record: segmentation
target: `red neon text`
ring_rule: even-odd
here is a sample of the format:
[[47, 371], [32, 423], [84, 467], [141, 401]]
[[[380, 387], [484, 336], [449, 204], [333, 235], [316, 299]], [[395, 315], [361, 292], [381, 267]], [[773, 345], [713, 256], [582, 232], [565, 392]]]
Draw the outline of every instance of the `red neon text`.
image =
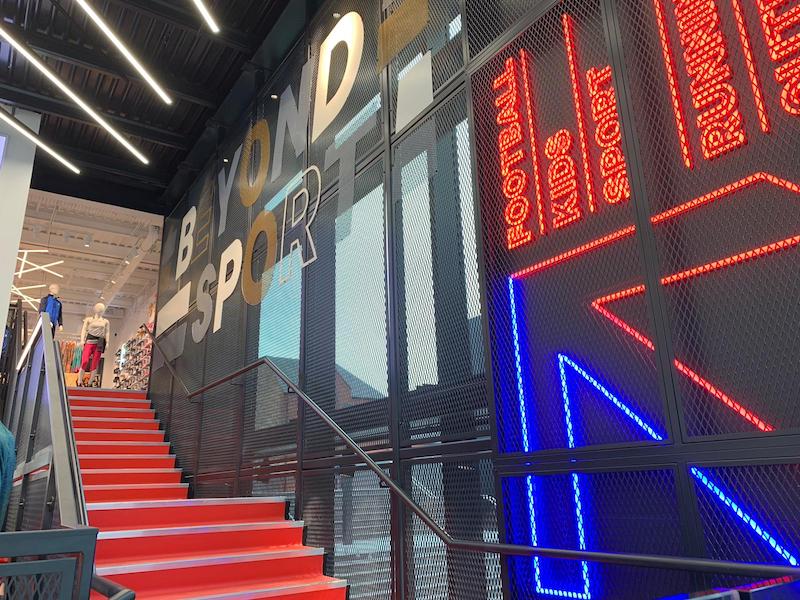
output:
[[782, 86], [781, 97], [781, 106], [788, 113], [792, 115], [800, 115], [800, 30], [800, 6], [796, 5], [782, 12], [778, 12], [790, 4], [785, 0], [757, 0], [757, 4], [762, 28], [772, 61], [779, 65], [775, 68], [774, 76], [778, 84]]
[[705, 159], [712, 160], [747, 143], [740, 112], [738, 92], [732, 84], [732, 71], [728, 62], [729, 56], [725, 37], [722, 31], [720, 17], [716, 0], [674, 0], [674, 6], [686, 70], [691, 81], [690, 90], [694, 107], [697, 111], [696, 124], [700, 132], [701, 148]]
[[568, 130], [562, 129], [546, 140], [544, 152], [546, 156], [551, 162], [548, 167], [547, 174], [551, 200], [551, 210], [553, 217], [553, 227], [557, 230], [581, 219], [583, 215], [579, 202], [577, 169], [575, 161], [571, 154], [573, 146], [573, 136]]
[[502, 190], [506, 200], [504, 215], [507, 231], [507, 248], [512, 249], [533, 241], [533, 233], [524, 225], [530, 216], [531, 206], [527, 197], [528, 185], [528, 173], [518, 166], [525, 158], [523, 145], [522, 123], [516, 61], [512, 58], [507, 58], [503, 72], [493, 81], [493, 89], [501, 93], [495, 98], [495, 105], [498, 110], [495, 122], [502, 127], [498, 135], [498, 153], [501, 175], [503, 179]]
[[601, 150], [600, 169], [603, 180], [603, 195], [607, 203], [616, 204], [628, 200], [631, 194], [625, 158], [622, 149], [622, 142], [615, 90], [611, 81], [612, 71], [610, 65], [600, 70], [592, 67], [587, 73], [587, 81], [591, 103], [591, 112], [595, 127], [595, 141]]

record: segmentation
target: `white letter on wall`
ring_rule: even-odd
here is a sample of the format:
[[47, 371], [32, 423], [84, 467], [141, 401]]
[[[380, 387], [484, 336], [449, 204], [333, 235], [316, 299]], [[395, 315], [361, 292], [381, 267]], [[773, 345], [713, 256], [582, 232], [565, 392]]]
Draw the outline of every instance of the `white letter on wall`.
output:
[[[243, 247], [240, 239], [235, 239], [223, 252], [220, 259], [220, 265], [218, 275], [218, 279], [215, 311], [214, 318], [213, 332], [217, 332], [221, 328], [222, 322], [222, 312], [225, 300], [229, 298], [237, 287], [241, 271], [243, 252]], [[233, 263], [230, 276], [227, 275], [230, 263]]]
[[196, 222], [197, 211], [194, 205], [184, 217], [181, 226], [181, 230], [179, 244], [175, 278], [177, 282], [189, 266], [191, 261], [194, 242], [193, 236]]
[[[321, 45], [317, 77], [312, 134], [312, 143], [331, 124], [343, 107], [352, 89], [361, 63], [364, 41], [364, 25], [361, 16], [355, 12], [349, 12], [341, 18]], [[346, 69], [340, 85], [333, 97], [328, 102], [331, 61], [333, 50], [340, 43], [345, 43], [348, 51]]]

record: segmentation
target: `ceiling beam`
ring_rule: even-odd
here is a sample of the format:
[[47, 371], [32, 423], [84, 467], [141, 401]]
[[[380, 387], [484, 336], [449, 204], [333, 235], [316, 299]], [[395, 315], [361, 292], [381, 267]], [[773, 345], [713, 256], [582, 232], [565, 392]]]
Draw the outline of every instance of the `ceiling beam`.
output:
[[111, 3], [144, 14], [171, 25], [204, 37], [214, 42], [233, 48], [250, 57], [255, 51], [261, 41], [253, 36], [223, 27], [221, 34], [215, 34], [207, 29], [200, 15], [194, 12], [183, 9], [173, 0], [110, 0]]
[[[132, 81], [146, 85], [143, 79], [137, 75], [119, 67], [111, 57], [99, 49], [95, 50], [88, 49], [84, 46], [36, 32], [28, 31], [18, 28], [18, 34], [31, 47], [41, 54], [55, 59], [65, 63], [101, 72], [112, 77]], [[205, 88], [166, 77], [155, 71], [155, 79], [162, 83], [170, 94], [191, 103], [210, 108], [216, 108], [220, 102], [218, 97]]]
[[168, 185], [171, 177], [169, 173], [156, 171], [147, 168], [143, 169], [130, 161], [115, 158], [77, 148], [56, 145], [57, 149], [82, 169], [129, 180], [154, 188], [165, 189]]
[[[30, 90], [24, 89], [10, 83], [0, 81], [0, 100], [14, 106], [99, 127], [96, 123], [77, 106], [69, 102]], [[120, 126], [123, 132], [149, 142], [168, 147], [186, 150], [190, 143], [186, 136], [159, 127], [146, 124], [100, 109], [101, 114]]]

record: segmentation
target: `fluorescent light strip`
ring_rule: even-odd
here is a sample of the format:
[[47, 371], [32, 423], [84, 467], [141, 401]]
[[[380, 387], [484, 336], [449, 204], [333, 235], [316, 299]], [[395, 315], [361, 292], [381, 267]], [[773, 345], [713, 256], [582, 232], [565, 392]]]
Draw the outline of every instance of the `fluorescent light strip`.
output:
[[109, 133], [132, 154], [144, 164], [149, 164], [149, 160], [129, 142], [101, 116], [76, 94], [31, 51], [21, 42], [9, 33], [5, 26], [0, 25], [0, 35], [7, 41], [24, 57], [85, 112]]
[[42, 149], [75, 174], [81, 174], [80, 170], [74, 165], [44, 142], [31, 130], [1, 107], [0, 109], [0, 119], [6, 123], [19, 133], [30, 140], [38, 147]]
[[172, 104], [173, 100], [166, 92], [156, 81], [125, 45], [116, 35], [113, 30], [109, 27], [98, 13], [84, 0], [75, 0], [78, 4], [95, 24], [114, 45], [125, 58], [143, 78], [163, 101], [167, 104]]
[[193, 0], [195, 5], [205, 20], [209, 27], [213, 33], [219, 33], [220, 29], [210, 12], [203, 2], [202, 0]]

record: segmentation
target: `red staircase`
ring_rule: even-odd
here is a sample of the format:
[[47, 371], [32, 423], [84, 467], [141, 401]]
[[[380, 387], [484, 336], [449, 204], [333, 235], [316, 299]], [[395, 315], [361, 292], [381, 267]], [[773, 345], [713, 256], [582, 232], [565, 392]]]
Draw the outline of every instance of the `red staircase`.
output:
[[96, 559], [96, 573], [135, 591], [138, 599], [231, 599], [346, 600], [346, 582], [322, 575], [323, 551], [303, 545], [303, 523], [285, 520], [285, 500], [276, 498], [188, 499], [188, 485], [181, 482], [181, 474], [145, 393], [77, 388], [68, 390], [90, 525], [100, 528]]

